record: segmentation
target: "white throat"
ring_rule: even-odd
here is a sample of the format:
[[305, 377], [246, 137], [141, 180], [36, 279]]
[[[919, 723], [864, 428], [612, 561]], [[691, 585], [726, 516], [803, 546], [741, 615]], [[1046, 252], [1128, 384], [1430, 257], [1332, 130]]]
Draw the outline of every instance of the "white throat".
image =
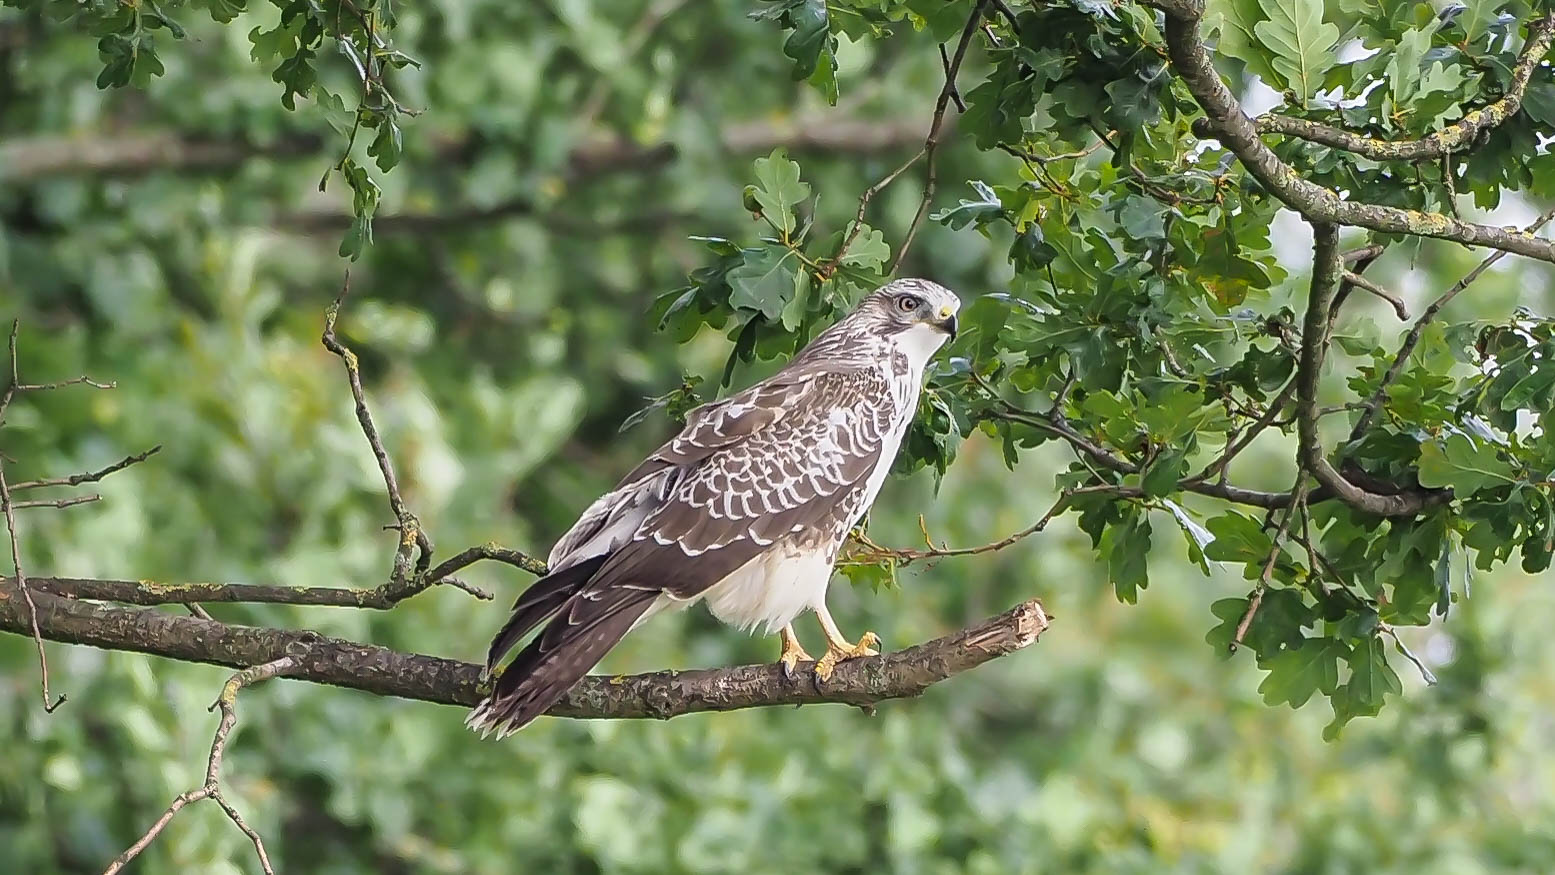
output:
[[893, 339], [895, 346], [907, 357], [914, 375], [921, 375], [929, 360], [948, 339], [943, 330], [927, 323], [919, 323], [895, 335]]

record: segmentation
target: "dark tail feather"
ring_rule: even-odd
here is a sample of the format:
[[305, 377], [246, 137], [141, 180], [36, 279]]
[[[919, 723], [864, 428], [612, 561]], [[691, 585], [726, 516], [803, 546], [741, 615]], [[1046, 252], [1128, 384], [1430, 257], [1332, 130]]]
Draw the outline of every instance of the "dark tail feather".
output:
[[659, 591], [621, 588], [570, 597], [566, 605], [499, 676], [490, 695], [479, 703], [465, 723], [485, 736], [494, 730], [500, 739], [525, 726], [559, 700], [625, 636], [658, 596]]
[[493, 639], [488, 652], [487, 671], [493, 671], [505, 654], [533, 629], [556, 612], [594, 576], [610, 554], [605, 554], [585, 560], [539, 579], [521, 594], [515, 602], [510, 618]]

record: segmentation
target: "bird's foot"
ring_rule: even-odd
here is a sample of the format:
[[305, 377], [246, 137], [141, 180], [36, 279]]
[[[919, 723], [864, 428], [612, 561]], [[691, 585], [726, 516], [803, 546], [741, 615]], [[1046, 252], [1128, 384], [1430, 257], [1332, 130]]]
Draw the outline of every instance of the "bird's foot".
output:
[[798, 661], [813, 661], [813, 657], [804, 650], [793, 631], [791, 626], [787, 626], [780, 633], [782, 648], [778, 662], [781, 666], [786, 679], [792, 680], [795, 675], [795, 671]]
[[827, 651], [815, 665], [814, 672], [818, 681], [823, 682], [829, 681], [838, 663], [844, 660], [879, 655], [879, 651], [875, 648], [881, 643], [879, 637], [873, 632], [865, 632], [856, 645], [847, 644], [845, 640], [841, 642], [828, 641]]

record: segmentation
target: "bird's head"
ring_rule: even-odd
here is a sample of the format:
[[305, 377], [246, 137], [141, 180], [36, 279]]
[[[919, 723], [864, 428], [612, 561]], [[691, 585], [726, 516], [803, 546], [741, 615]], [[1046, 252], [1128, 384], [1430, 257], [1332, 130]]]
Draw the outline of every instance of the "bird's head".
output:
[[941, 284], [915, 278], [904, 278], [881, 286], [858, 305], [858, 311], [881, 328], [884, 334], [909, 334], [931, 343], [936, 348], [947, 340], [956, 340], [956, 314], [961, 308], [961, 298]]
[[953, 340], [957, 332], [957, 316], [961, 301], [952, 291], [934, 282], [917, 278], [902, 278], [886, 284], [866, 297], [855, 311], [857, 316], [867, 319], [878, 330], [910, 349], [922, 349], [924, 360], [948, 340]]

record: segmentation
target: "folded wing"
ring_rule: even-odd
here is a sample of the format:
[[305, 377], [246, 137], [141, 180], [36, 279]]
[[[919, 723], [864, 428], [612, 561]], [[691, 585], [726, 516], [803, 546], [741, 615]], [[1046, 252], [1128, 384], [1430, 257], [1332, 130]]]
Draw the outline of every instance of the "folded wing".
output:
[[551, 572], [519, 597], [512, 619], [494, 641], [488, 659], [491, 669], [534, 625], [550, 620], [498, 678], [492, 693], [470, 716], [472, 727], [506, 734], [526, 724], [560, 698], [604, 656], [660, 598], [693, 599], [783, 538], [813, 539], [834, 549], [859, 512], [865, 482], [878, 463], [895, 416], [891, 387], [877, 370], [849, 370], [783, 375], [692, 412], [684, 429], [591, 506], [551, 552]]

